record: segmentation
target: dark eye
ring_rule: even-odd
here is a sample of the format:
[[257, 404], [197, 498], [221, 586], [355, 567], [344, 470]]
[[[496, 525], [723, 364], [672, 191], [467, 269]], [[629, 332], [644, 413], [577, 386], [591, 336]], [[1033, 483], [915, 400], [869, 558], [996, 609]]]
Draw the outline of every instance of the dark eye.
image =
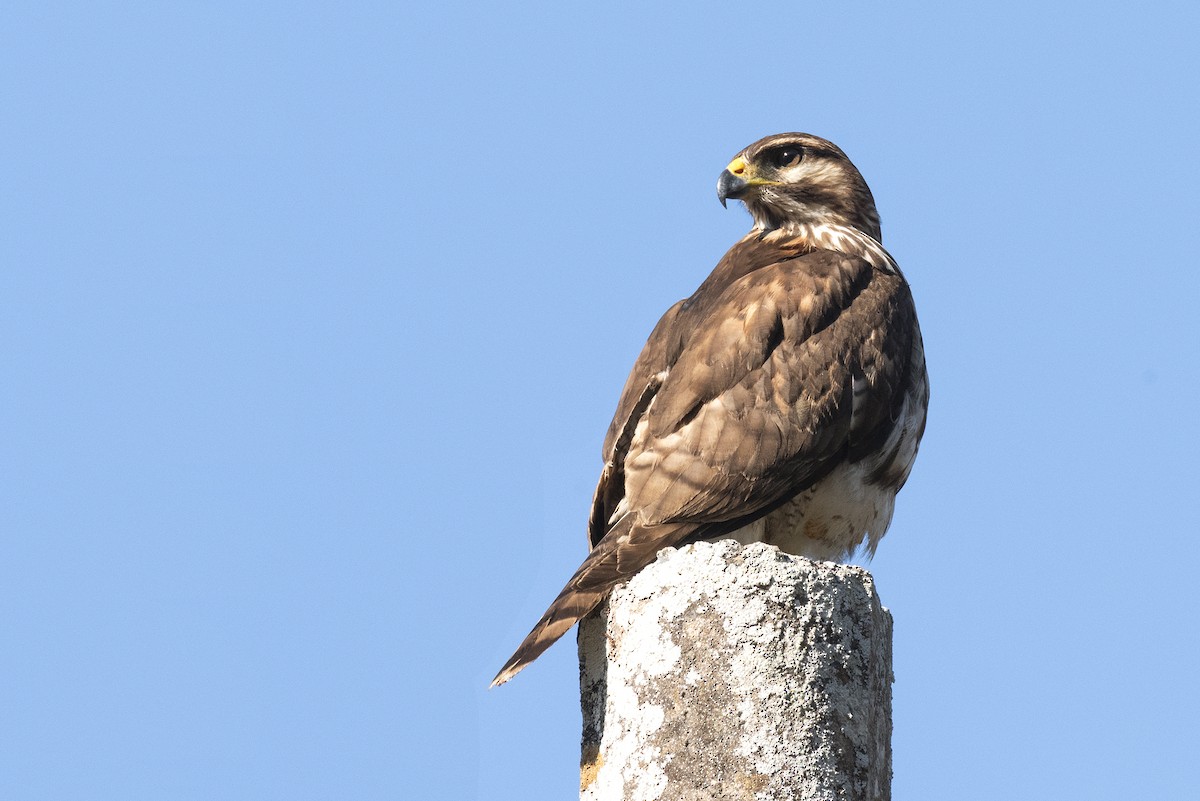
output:
[[798, 164], [803, 159], [803, 149], [798, 146], [783, 146], [772, 149], [765, 154], [765, 160], [768, 164], [777, 169], [792, 167]]

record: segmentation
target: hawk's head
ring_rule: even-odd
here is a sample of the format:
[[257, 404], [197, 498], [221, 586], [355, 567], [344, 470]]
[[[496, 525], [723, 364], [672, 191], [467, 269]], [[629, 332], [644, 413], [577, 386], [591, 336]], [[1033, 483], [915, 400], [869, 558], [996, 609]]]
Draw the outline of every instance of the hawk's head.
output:
[[783, 133], [763, 138], [744, 149], [731, 161], [719, 178], [717, 192], [722, 204], [729, 198], [742, 200], [752, 215], [758, 228], [769, 230], [804, 224], [830, 223], [851, 226], [881, 241], [879, 219], [870, 190], [858, 170], [838, 147], [825, 139], [804, 133]]

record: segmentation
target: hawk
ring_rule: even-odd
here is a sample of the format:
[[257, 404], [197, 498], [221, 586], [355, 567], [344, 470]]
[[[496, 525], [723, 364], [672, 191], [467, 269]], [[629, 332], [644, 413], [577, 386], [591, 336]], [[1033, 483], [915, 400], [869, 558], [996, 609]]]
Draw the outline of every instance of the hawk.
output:
[[665, 311], [634, 364], [603, 444], [604, 465], [596, 488], [588, 526], [590, 553], [493, 682], [494, 687], [512, 678], [603, 600], [610, 590], [654, 560], [661, 548], [727, 535], [744, 542], [763, 541], [787, 552], [819, 560], [845, 560], [861, 547], [873, 555], [892, 518], [895, 496], [907, 480], [924, 430], [929, 391], [922, 342], [909, 285], [881, 242], [880, 221], [867, 183], [843, 152], [829, 141], [805, 133], [784, 133], [760, 139], [737, 154], [718, 178], [718, 199], [740, 199], [753, 217], [753, 228], [727, 252], [696, 292]]

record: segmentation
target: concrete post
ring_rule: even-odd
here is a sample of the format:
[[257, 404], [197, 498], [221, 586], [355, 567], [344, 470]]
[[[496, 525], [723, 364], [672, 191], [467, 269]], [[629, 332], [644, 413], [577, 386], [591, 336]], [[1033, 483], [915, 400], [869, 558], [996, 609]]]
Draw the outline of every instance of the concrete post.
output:
[[759, 543], [743, 546], [730, 539], [665, 550], [581, 623], [579, 633], [583, 719], [582, 801], [825, 801], [889, 801], [891, 760], [891, 615], [881, 606], [869, 572], [858, 567], [810, 561]]

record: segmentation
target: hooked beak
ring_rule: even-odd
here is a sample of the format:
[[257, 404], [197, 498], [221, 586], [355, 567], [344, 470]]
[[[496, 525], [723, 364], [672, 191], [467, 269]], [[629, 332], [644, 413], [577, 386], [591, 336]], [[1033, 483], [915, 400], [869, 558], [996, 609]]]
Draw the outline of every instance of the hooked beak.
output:
[[721, 174], [717, 183], [717, 196], [723, 207], [727, 207], [727, 199], [739, 199], [744, 195], [749, 184], [745, 179], [733, 173], [727, 168]]

